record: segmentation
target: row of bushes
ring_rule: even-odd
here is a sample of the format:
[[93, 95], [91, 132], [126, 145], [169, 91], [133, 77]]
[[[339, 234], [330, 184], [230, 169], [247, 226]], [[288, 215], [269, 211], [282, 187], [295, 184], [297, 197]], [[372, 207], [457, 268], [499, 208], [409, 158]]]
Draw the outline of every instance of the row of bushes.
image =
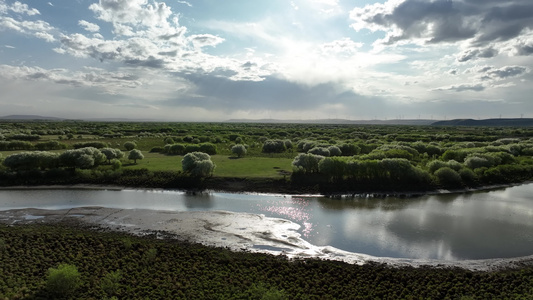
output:
[[[52, 169], [61, 167], [68, 168], [77, 168], [86, 169], [103, 164], [107, 162], [111, 164], [111, 160], [124, 158], [124, 153], [118, 149], [107, 148], [99, 149], [90, 147], [71, 150], [67, 150], [61, 153], [45, 151], [23, 152], [12, 154], [8, 156], [3, 160], [2, 164], [12, 170]], [[143, 159], [137, 155], [132, 157], [132, 152], [138, 150], [131, 150], [129, 157], [131, 159]]]
[[66, 149], [68, 145], [55, 141], [42, 142], [34, 144], [28, 141], [0, 141], [0, 151], [5, 151], [28, 150], [38, 150], [42, 151], [53, 150], [57, 150]]
[[197, 152], [201, 152], [206, 153], [210, 155], [214, 155], [217, 154], [217, 146], [211, 143], [195, 144], [184, 144], [177, 143], [173, 144], [168, 144], [163, 147], [154, 147], [149, 151], [152, 152], [161, 153], [171, 155], [184, 155], [188, 153]]
[[[531, 179], [533, 175], [533, 160], [523, 160], [518, 162], [516, 158], [507, 153], [500, 152], [496, 153], [469, 155], [462, 164], [452, 159], [451, 161], [433, 160], [421, 167], [416, 165], [404, 158], [387, 158], [379, 159], [327, 157], [309, 153], [300, 153], [291, 163], [300, 182], [305, 181], [305, 175], [319, 174], [323, 176], [324, 180], [335, 182], [346, 181], [361, 184], [400, 186], [405, 188], [430, 189], [441, 187], [453, 188], [464, 187], [473, 187], [485, 184], [520, 182]], [[317, 180], [314, 175], [312, 180]]]

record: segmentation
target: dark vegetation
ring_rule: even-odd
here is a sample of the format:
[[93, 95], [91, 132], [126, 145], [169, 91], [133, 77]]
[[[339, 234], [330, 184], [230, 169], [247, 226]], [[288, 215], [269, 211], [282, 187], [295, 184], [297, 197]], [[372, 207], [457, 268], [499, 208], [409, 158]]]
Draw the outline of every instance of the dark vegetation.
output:
[[[4, 160], [0, 168], [0, 185], [68, 184], [81, 183], [188, 189], [204, 188], [236, 191], [336, 193], [384, 192], [421, 192], [442, 189], [465, 189], [500, 184], [519, 183], [533, 179], [533, 127], [403, 126], [395, 125], [297, 124], [189, 123], [141, 123], [64, 121], [60, 122], [0, 122], [0, 150]], [[179, 163], [185, 155], [204, 152], [214, 161], [220, 156], [231, 157], [242, 161], [258, 159], [286, 159], [277, 176], [266, 178], [252, 176], [253, 167], [240, 166], [241, 173], [231, 172], [232, 163], [218, 169], [214, 162], [199, 160], [193, 168], [183, 168]], [[175, 164], [175, 168], [169, 168], [168, 164]]]
[[129, 299], [529, 299], [533, 292], [533, 268], [529, 266], [517, 269], [477, 272], [457, 268], [411, 267], [392, 267], [381, 264], [352, 265], [339, 262], [314, 259], [303, 259], [289, 260], [282, 256], [242, 252], [238, 253], [223, 249], [182, 242], [175, 239], [157, 239], [155, 234], [141, 238], [121, 233], [90, 230], [75, 224], [63, 224], [0, 226], [0, 299]]

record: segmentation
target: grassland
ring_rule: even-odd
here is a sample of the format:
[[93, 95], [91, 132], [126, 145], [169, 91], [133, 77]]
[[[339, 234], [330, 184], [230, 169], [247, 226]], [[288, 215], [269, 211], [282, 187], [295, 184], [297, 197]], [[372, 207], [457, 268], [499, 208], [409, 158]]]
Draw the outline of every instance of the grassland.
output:
[[[97, 143], [126, 152], [125, 143], [134, 142], [145, 158], [134, 162], [122, 157], [120, 170], [105, 163], [87, 167], [58, 167], [67, 169], [81, 169], [76, 173], [57, 170], [57, 166], [9, 167], [0, 164], [0, 184], [46, 184], [49, 177], [48, 184], [92, 183], [119, 184], [130, 184], [153, 187], [160, 181], [161, 187], [184, 188], [221, 188], [225, 186], [224, 181], [241, 183], [231, 187], [250, 192], [259, 187], [261, 192], [287, 192], [336, 193], [428, 191], [443, 189], [477, 188], [488, 185], [518, 183], [533, 179], [533, 127], [460, 127], [438, 126], [371, 126], [332, 124], [254, 124], [232, 123], [179, 123], [67, 122], [0, 122], [0, 154], [5, 158], [20, 152], [40, 149], [48, 143], [56, 143], [55, 148], [46, 150], [60, 153], [77, 147], [81, 143]], [[212, 147], [211, 159], [216, 166], [210, 177], [204, 180], [185, 178], [188, 174], [182, 171], [181, 161], [185, 153], [169, 153], [165, 147], [175, 145], [194, 148], [208, 144]], [[230, 150], [237, 144], [245, 145], [248, 152], [239, 158]], [[316, 160], [313, 167], [295, 159], [300, 154]], [[116, 180], [124, 171], [129, 180]], [[272, 144], [282, 145], [281, 149], [265, 148]], [[175, 178], [174, 182], [162, 180], [164, 176]], [[164, 175], [156, 172], [176, 172]], [[328, 155], [330, 149], [337, 154]], [[324, 163], [318, 168], [319, 160]]]
[[[216, 164], [215, 175], [219, 177], [262, 178], [281, 178], [291, 174], [292, 170], [291, 163], [293, 159], [289, 158], [249, 157], [238, 158], [234, 156], [222, 155], [212, 155], [211, 160]], [[144, 159], [135, 164], [123, 164], [124, 168], [137, 169], [145, 168], [151, 171], [181, 171], [181, 161], [184, 156], [174, 156], [157, 153], [144, 153]]]

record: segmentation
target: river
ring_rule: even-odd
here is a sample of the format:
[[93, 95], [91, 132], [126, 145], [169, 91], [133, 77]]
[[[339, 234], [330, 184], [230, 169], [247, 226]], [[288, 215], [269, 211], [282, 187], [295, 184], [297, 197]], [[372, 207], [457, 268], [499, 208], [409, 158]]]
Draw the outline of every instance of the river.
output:
[[331, 246], [348, 252], [359, 253], [380, 257], [453, 261], [519, 257], [533, 255], [533, 183], [519, 186], [486, 191], [456, 194], [429, 195], [413, 198], [386, 197], [382, 198], [364, 197], [334, 199], [322, 197], [301, 197], [282, 195], [211, 193], [192, 194], [179, 191], [166, 190], [60, 189], [16, 189], [0, 190], [0, 211], [27, 208], [54, 210], [81, 207], [98, 207], [182, 212], [201, 211], [223, 211], [264, 215], [268, 217], [285, 219], [300, 225], [298, 232], [305, 241], [317, 246]]

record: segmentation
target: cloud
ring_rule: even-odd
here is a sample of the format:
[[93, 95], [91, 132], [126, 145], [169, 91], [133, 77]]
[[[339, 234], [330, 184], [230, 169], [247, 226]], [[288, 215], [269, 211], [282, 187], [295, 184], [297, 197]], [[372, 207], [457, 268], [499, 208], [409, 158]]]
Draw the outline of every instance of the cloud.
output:
[[32, 8], [31, 8], [26, 4], [22, 4], [21, 2], [17, 1], [10, 6], [8, 6], [8, 9], [16, 13], [21, 14], [26, 14], [30, 16], [37, 15], [41, 13], [36, 9]]
[[457, 59], [458, 62], [465, 62], [471, 60], [473, 60], [479, 58], [489, 58], [494, 57], [498, 54], [498, 50], [488, 47], [489, 48], [481, 49], [471, 49], [467, 50], [460, 54], [458, 58]]
[[386, 2], [368, 5], [362, 8], [356, 8], [351, 11], [350, 18], [356, 22], [351, 25], [356, 30], [368, 29], [374, 31], [385, 31], [388, 35], [381, 41], [385, 44], [389, 45], [404, 41], [411, 42], [418, 40], [422, 40], [426, 43], [431, 43], [450, 42], [462, 40], [473, 37], [477, 32], [472, 25], [472, 21], [461, 14], [461, 11], [456, 7], [452, 1], [398, 0], [390, 0]]
[[158, 2], [154, 1], [152, 4], [148, 4], [146, 0], [100, 0], [99, 3], [93, 3], [88, 8], [93, 11], [98, 19], [112, 23], [115, 34], [127, 36], [139, 35], [142, 29], [146, 30], [145, 34], [167, 35], [182, 31], [177, 24], [177, 16], [173, 17], [173, 24], [167, 21], [172, 14], [171, 8], [163, 2]]
[[202, 34], [198, 35], [193, 35], [189, 37], [189, 39], [192, 43], [194, 46], [199, 48], [209, 46], [213, 46], [213, 47], [225, 41], [223, 40], [225, 39], [209, 34]]
[[520, 76], [528, 72], [528, 70], [526, 67], [516, 66], [506, 66], [506, 67], [495, 69], [491, 67], [485, 68], [480, 71], [485, 72], [485, 75], [482, 77], [486, 79], [491, 79], [500, 80], [515, 77]]
[[0, 18], [0, 31], [5, 30], [12, 30], [21, 33], [34, 36], [40, 39], [46, 40], [47, 42], [51, 42], [55, 41], [54, 36], [50, 33], [55, 29], [50, 24], [44, 21], [39, 20], [35, 21], [28, 21], [26, 20], [20, 21], [7, 16]]
[[437, 0], [433, 1], [419, 0], [390, 0], [384, 3], [371, 4], [361, 8], [355, 8], [350, 12], [350, 17], [354, 22], [351, 26], [356, 30], [367, 29], [373, 31], [386, 31], [386, 37], [380, 42], [387, 45], [399, 43], [409, 43], [416, 42], [431, 43], [454, 42], [467, 40], [477, 47], [482, 46], [489, 42], [506, 41], [518, 37], [527, 29], [533, 29], [533, 2], [521, 0], [495, 1], [463, 0]]
[[111, 72], [95, 68], [89, 68], [84, 72], [74, 72], [64, 69], [47, 69], [35, 67], [0, 65], [0, 76], [7, 80], [30, 81], [42, 81], [55, 84], [75, 86], [98, 87], [111, 93], [116, 93], [117, 90], [125, 88], [131, 89], [142, 85], [137, 75], [120, 72]]
[[253, 82], [247, 81], [234, 81], [225, 76], [188, 74], [178, 74], [191, 84], [187, 91], [163, 102], [161, 105], [174, 106], [207, 107], [214, 110], [222, 110], [228, 112], [239, 110], [261, 110], [284, 111], [310, 110], [329, 103], [341, 103], [359, 100], [366, 98], [352, 92], [339, 90], [338, 86], [334, 84], [323, 84], [315, 86], [309, 86], [286, 81], [275, 77], [269, 76], [262, 81]]
[[356, 53], [363, 45], [362, 43], [357, 43], [348, 38], [343, 38], [345, 39], [338, 40], [328, 43], [323, 44], [319, 47], [321, 47], [323, 52], [327, 53], [342, 54], [340, 53], [348, 54], [348, 55]]
[[481, 84], [463, 84], [459, 85], [454, 85], [446, 87], [442, 87], [434, 89], [432, 90], [434, 91], [453, 91], [457, 92], [472, 91], [479, 92], [485, 90], [485, 87]]
[[190, 2], [186, 1], [183, 1], [177, 0], [178, 3], [187, 5], [189, 7], [193, 7], [193, 6]]
[[81, 20], [77, 23], [87, 31], [92, 32], [98, 32], [100, 29], [100, 27], [96, 24], [88, 22], [84, 20]]

